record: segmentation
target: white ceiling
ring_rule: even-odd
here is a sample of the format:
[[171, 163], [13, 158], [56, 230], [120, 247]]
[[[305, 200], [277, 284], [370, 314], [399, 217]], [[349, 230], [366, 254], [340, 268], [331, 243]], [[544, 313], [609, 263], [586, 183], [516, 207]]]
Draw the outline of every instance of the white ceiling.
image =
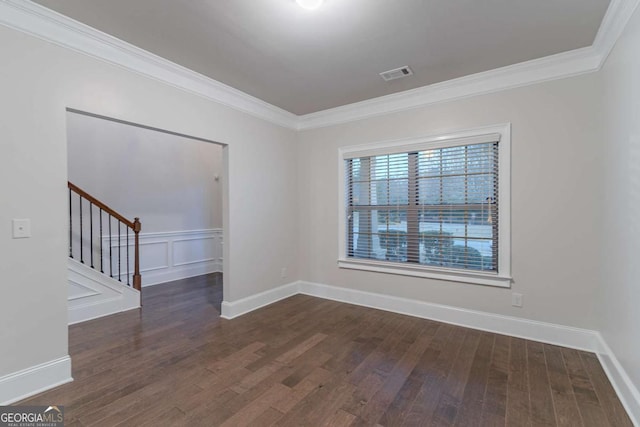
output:
[[[40, 4], [298, 115], [323, 110], [591, 45], [610, 0], [328, 0], [321, 9], [311, 12], [299, 8], [293, 0], [174, 1], [170, 0], [34, 0]], [[409, 64], [415, 75], [402, 80], [384, 82], [377, 73]]]

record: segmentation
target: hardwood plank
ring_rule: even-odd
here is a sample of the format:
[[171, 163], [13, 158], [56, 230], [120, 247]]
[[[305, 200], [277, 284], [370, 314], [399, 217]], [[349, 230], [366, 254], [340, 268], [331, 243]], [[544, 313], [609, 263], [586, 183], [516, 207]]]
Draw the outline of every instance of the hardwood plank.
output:
[[272, 408], [268, 408], [268, 409], [255, 419], [251, 421], [251, 426], [260, 427], [266, 427], [276, 425], [278, 420], [283, 417], [283, 413], [277, 410]]
[[591, 382], [601, 404], [601, 406], [610, 424], [617, 427], [621, 427], [632, 426], [631, 421], [623, 407], [606, 375], [595, 354], [585, 352], [581, 352], [581, 359], [585, 368], [589, 374]]
[[217, 273], [143, 289], [144, 308], [69, 327], [69, 345], [75, 381], [28, 399], [18, 404], [46, 405], [53, 403], [65, 405], [66, 425], [176, 425], [205, 426], [222, 425], [283, 426], [464, 425], [528, 426], [549, 425], [624, 426], [631, 424], [595, 355], [587, 353], [307, 296], [296, 295], [230, 321], [219, 318], [222, 295], [221, 276]]
[[[307, 354], [305, 360], [315, 360], [316, 366], [320, 362], [329, 359], [321, 352], [316, 351], [312, 348], [327, 337], [323, 334], [315, 334], [272, 360], [272, 362], [263, 366], [245, 377], [237, 384], [230, 388], [240, 394], [252, 389], [257, 385], [271, 376], [284, 369], [288, 371], [293, 370], [290, 364], [297, 359], [303, 359], [304, 354]], [[288, 372], [284, 374], [288, 377], [292, 374]], [[278, 375], [282, 376], [282, 372]]]
[[384, 425], [390, 421], [385, 415], [386, 411], [420, 360], [422, 356], [431, 342], [433, 337], [433, 333], [423, 333], [426, 331], [432, 331], [432, 329], [423, 329], [422, 333], [406, 351], [387, 378], [383, 385], [368, 402], [363, 411], [359, 416], [362, 419], [373, 424], [378, 421]]
[[388, 357], [388, 353], [400, 343], [403, 337], [402, 336], [406, 330], [407, 323], [403, 323], [404, 319], [396, 318], [376, 330], [376, 336], [380, 340], [376, 340], [379, 344], [356, 368], [349, 376], [349, 380], [352, 384], [357, 385], [361, 383], [370, 374], [373, 369], [377, 368], [384, 358]]
[[206, 368], [215, 373], [227, 370], [231, 368], [244, 367], [253, 361], [256, 356], [255, 352], [265, 347], [265, 344], [260, 342], [253, 342], [239, 350], [215, 362], [208, 365]]
[[483, 406], [483, 401], [487, 387], [488, 378], [491, 361], [494, 348], [495, 335], [487, 333], [482, 333], [473, 361], [468, 379], [465, 388], [460, 409], [457, 414], [455, 421], [455, 426], [476, 426]]
[[309, 357], [301, 361], [296, 370], [290, 375], [282, 381], [282, 384], [294, 389], [298, 384], [310, 375], [313, 371], [333, 357], [332, 354], [324, 351], [314, 351], [309, 354]]
[[529, 394], [531, 409], [531, 416], [532, 424], [538, 426], [551, 426], [556, 425], [553, 403], [544, 354], [543, 344], [529, 341], [527, 341], [527, 353], [528, 363], [529, 385], [530, 385]]
[[565, 426], [578, 426], [583, 425], [577, 403], [559, 346], [544, 344], [544, 351], [549, 380], [551, 388], [556, 420], [558, 425]]
[[451, 360], [451, 365], [446, 368], [448, 372], [441, 386], [441, 391], [438, 396], [435, 409], [431, 417], [430, 424], [436, 426], [443, 425], [452, 425], [454, 422], [461, 405], [465, 387], [469, 377], [475, 354], [480, 341], [481, 332], [472, 330], [464, 330], [465, 334], [456, 340], [450, 345], [451, 350], [443, 354], [443, 360]]
[[[400, 324], [406, 332], [400, 332], [396, 329], [390, 330], [385, 338], [377, 348], [349, 375], [348, 381], [358, 385], [354, 393], [341, 408], [348, 412], [360, 416], [376, 393], [383, 387], [390, 374], [386, 369], [377, 369], [383, 364], [387, 365], [393, 361], [398, 361], [402, 357], [406, 357], [406, 353], [409, 349], [408, 345], [412, 346], [418, 341], [430, 340], [437, 329], [437, 325], [433, 324], [425, 325], [419, 324], [406, 331], [407, 324]], [[368, 373], [365, 378], [361, 379], [363, 373]]]
[[374, 349], [369, 339], [380, 326], [381, 320], [384, 316], [372, 315], [374, 316], [365, 316], [358, 329], [350, 331], [342, 340], [342, 344], [335, 351], [335, 356], [328, 362], [323, 365], [324, 369], [332, 373], [331, 379], [300, 401], [279, 423], [283, 425], [295, 425], [303, 420], [310, 425], [316, 425], [309, 420], [315, 418], [318, 423], [328, 410], [336, 411], [355, 392], [355, 386], [346, 380], [350, 374], [368, 355]]
[[574, 349], [562, 348], [561, 350], [577, 403], [584, 425], [590, 427], [596, 427], [601, 426], [606, 427], [610, 425], [599, 401], [588, 374], [584, 369], [580, 356], [580, 352]]
[[344, 380], [344, 376], [339, 376], [333, 375], [330, 381], [317, 388], [303, 399], [288, 412], [278, 423], [278, 425], [285, 426], [293, 426], [306, 425], [313, 426], [320, 425], [325, 422], [327, 418], [337, 411], [345, 400], [353, 393], [355, 386]]
[[283, 413], [287, 413], [306, 397], [314, 391], [324, 386], [332, 377], [332, 373], [322, 368], [317, 368], [300, 382], [295, 385], [288, 394], [284, 396], [278, 401], [271, 406]]
[[148, 411], [142, 412], [135, 416], [121, 421], [116, 424], [111, 424], [109, 425], [124, 426], [131, 426], [133, 425], [141, 427], [158, 427], [163, 426], [170, 427], [178, 425], [182, 425], [186, 417], [185, 413], [175, 407], [174, 407], [163, 410], [161, 409], [157, 412], [155, 414]]
[[332, 416], [328, 417], [328, 419], [324, 422], [323, 427], [347, 427], [351, 425], [355, 421], [357, 417], [351, 414], [340, 409]]
[[529, 374], [526, 341], [519, 338], [511, 338], [510, 343], [509, 372], [508, 376], [506, 414], [505, 425], [531, 426], [531, 411], [529, 395]]
[[506, 422], [506, 415], [507, 393], [509, 369], [510, 347], [510, 338], [502, 335], [496, 335], [495, 340], [493, 354], [489, 371], [486, 391], [481, 414], [480, 425], [485, 426], [503, 426]]
[[269, 410], [270, 406], [289, 392], [289, 388], [279, 383], [275, 383], [271, 388], [237, 412], [220, 425], [224, 427], [241, 426], [246, 426], [251, 425], [253, 421]]
[[453, 361], [449, 356], [446, 349], [451, 347], [451, 340], [450, 339], [456, 328], [450, 325], [442, 325], [438, 326], [434, 336], [415, 369], [415, 379], [422, 382], [419, 390], [410, 405], [404, 405], [406, 409], [395, 422], [399, 424], [415, 425], [428, 420], [435, 409], [441, 392], [442, 380], [446, 377], [448, 368]]

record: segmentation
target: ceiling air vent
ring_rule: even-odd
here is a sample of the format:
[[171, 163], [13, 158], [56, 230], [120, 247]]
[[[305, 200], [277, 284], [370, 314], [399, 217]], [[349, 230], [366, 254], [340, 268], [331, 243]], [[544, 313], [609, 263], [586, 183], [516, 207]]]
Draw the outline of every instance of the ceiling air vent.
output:
[[380, 75], [385, 81], [389, 81], [398, 79], [413, 75], [413, 73], [409, 66], [404, 66], [399, 68], [387, 71], [380, 73]]

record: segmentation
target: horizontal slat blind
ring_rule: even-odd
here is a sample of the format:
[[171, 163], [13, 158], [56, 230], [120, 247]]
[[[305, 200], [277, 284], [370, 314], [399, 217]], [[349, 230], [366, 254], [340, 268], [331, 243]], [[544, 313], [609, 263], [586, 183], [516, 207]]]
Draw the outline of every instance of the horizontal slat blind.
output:
[[357, 146], [351, 147], [349, 151], [343, 154], [344, 159], [381, 156], [390, 154], [416, 152], [432, 150], [435, 145], [438, 149], [442, 148], [498, 142], [502, 136], [498, 133], [487, 133], [470, 136], [448, 138], [445, 140], [431, 140], [424, 142], [412, 142], [398, 145], [393, 143], [392, 147], [388, 142], [382, 143], [378, 146], [374, 145], [369, 145], [362, 150], [358, 150]]
[[498, 157], [499, 135], [491, 135], [492, 141], [486, 142], [487, 136], [478, 143], [459, 145], [446, 144], [438, 148], [350, 158], [345, 159], [347, 210], [347, 257], [402, 263], [410, 263], [447, 268], [498, 272]]

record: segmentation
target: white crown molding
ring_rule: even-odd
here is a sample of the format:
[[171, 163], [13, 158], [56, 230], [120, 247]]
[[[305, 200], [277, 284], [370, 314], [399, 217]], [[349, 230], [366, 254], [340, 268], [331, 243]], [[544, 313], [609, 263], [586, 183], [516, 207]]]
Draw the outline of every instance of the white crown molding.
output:
[[314, 129], [412, 109], [442, 102], [452, 101], [548, 81], [575, 76], [597, 71], [601, 68], [624, 29], [640, 0], [612, 0], [609, 6], [592, 46], [553, 55], [414, 89], [305, 115], [299, 117], [298, 130]]
[[299, 118], [295, 115], [236, 89], [181, 66], [42, 6], [27, 0], [1, 0], [0, 5], [0, 24], [97, 59], [118, 65], [151, 78], [251, 115], [282, 126], [295, 129]]
[[298, 116], [222, 83], [178, 65], [28, 0], [0, 0], [0, 24], [81, 53], [119, 66], [281, 126], [296, 130], [305, 130], [334, 125], [407, 110], [428, 105], [471, 97], [596, 71], [601, 68], [638, 4], [640, 0], [612, 0], [592, 46], [529, 61], [360, 102], [305, 115]]
[[600, 67], [602, 67], [625, 28], [632, 15], [640, 2], [640, 0], [611, 0], [611, 1], [592, 46], [600, 54]]
[[599, 56], [592, 47], [588, 47], [496, 69], [389, 95], [301, 116], [298, 129], [303, 130], [318, 128], [394, 113], [438, 103], [462, 99], [470, 97], [582, 74], [597, 71], [600, 63]]

